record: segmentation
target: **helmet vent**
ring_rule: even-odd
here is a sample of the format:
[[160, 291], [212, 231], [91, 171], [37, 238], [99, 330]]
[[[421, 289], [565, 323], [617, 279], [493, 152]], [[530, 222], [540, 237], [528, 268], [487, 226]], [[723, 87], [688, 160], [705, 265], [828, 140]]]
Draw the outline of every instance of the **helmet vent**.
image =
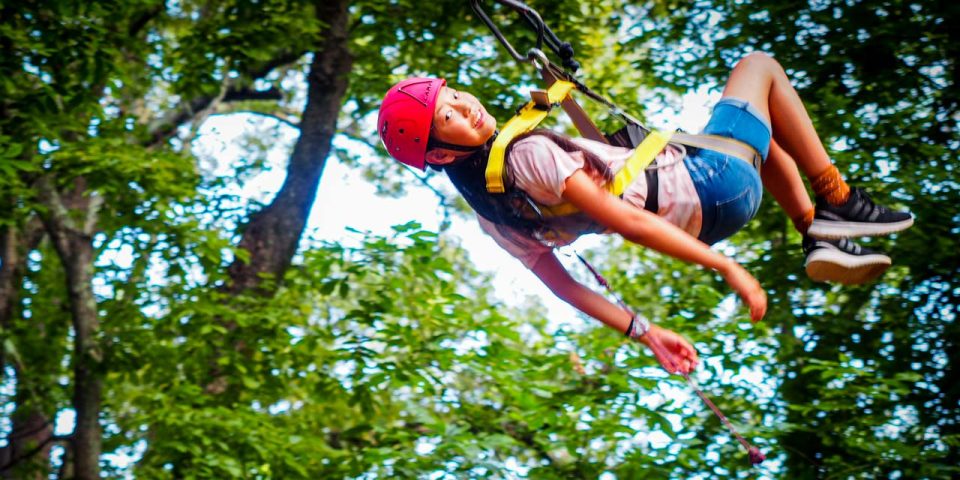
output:
[[425, 78], [418, 81], [412, 82], [397, 89], [397, 91], [407, 95], [424, 106], [428, 106], [429, 100], [432, 98], [431, 93], [433, 84], [435, 80]]

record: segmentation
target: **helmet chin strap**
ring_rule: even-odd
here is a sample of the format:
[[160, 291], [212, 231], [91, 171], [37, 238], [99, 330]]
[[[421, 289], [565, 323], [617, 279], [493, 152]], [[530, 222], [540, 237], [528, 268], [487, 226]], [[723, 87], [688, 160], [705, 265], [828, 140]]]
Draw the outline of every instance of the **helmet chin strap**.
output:
[[490, 145], [499, 133], [498, 129], [485, 143], [477, 146], [467, 146], [449, 143], [432, 138], [428, 139], [427, 149], [438, 148], [442, 148], [459, 152], [472, 153], [483, 149]]
[[449, 143], [434, 139], [431, 138], [428, 143], [428, 150], [434, 148], [442, 148], [455, 151], [462, 152], [473, 152], [481, 149], [484, 145], [476, 146], [466, 146]]

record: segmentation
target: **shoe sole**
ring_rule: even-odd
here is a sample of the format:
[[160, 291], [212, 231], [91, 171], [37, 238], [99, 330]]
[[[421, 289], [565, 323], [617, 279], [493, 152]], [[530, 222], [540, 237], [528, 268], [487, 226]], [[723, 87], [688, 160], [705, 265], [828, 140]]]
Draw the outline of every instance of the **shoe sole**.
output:
[[815, 219], [809, 228], [807, 234], [814, 238], [834, 240], [845, 238], [879, 236], [892, 234], [906, 229], [913, 225], [914, 221], [913, 217], [898, 222], [886, 223], [849, 222]]
[[867, 283], [882, 275], [891, 266], [891, 258], [881, 254], [874, 254], [859, 256], [855, 256], [832, 250], [818, 249], [808, 256], [805, 265], [807, 274], [813, 281], [838, 283], [846, 285], [853, 285]]

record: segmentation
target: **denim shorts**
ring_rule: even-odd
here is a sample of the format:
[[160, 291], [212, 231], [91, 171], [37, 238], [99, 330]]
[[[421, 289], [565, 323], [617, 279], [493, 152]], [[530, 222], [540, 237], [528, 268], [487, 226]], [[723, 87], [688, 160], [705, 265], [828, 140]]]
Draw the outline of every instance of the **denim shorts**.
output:
[[[698, 238], [708, 244], [713, 244], [736, 233], [756, 214], [760, 204], [763, 188], [759, 174], [749, 162], [711, 150], [701, 149], [685, 157], [684, 162], [690, 174], [701, 203], [702, 213], [702, 226]], [[755, 107], [740, 99], [725, 97], [718, 102], [703, 133], [733, 138], [749, 144], [759, 152], [765, 162], [769, 149], [772, 128]]]

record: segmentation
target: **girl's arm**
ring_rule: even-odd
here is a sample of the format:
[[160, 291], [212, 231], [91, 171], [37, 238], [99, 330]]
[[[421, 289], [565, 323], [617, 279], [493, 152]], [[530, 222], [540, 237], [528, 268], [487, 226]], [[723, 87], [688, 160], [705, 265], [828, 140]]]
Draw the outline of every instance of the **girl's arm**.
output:
[[[573, 279], [551, 251], [540, 256], [532, 270], [554, 294], [572, 306], [622, 333], [626, 333], [631, 319], [629, 314], [600, 295]], [[649, 348], [652, 341], [656, 341], [660, 348], [652, 349], [658, 360], [665, 369], [673, 373], [677, 370], [688, 373], [695, 367], [698, 361], [697, 353], [691, 344], [674, 332], [651, 324], [651, 329], [638, 340]]]
[[567, 178], [563, 197], [601, 224], [618, 233], [629, 241], [640, 244], [684, 261], [695, 263], [719, 272], [750, 308], [752, 321], [759, 321], [764, 316], [767, 305], [766, 294], [755, 279], [736, 262], [712, 250], [706, 245], [671, 223], [652, 213], [632, 206], [602, 189], [581, 169]]

